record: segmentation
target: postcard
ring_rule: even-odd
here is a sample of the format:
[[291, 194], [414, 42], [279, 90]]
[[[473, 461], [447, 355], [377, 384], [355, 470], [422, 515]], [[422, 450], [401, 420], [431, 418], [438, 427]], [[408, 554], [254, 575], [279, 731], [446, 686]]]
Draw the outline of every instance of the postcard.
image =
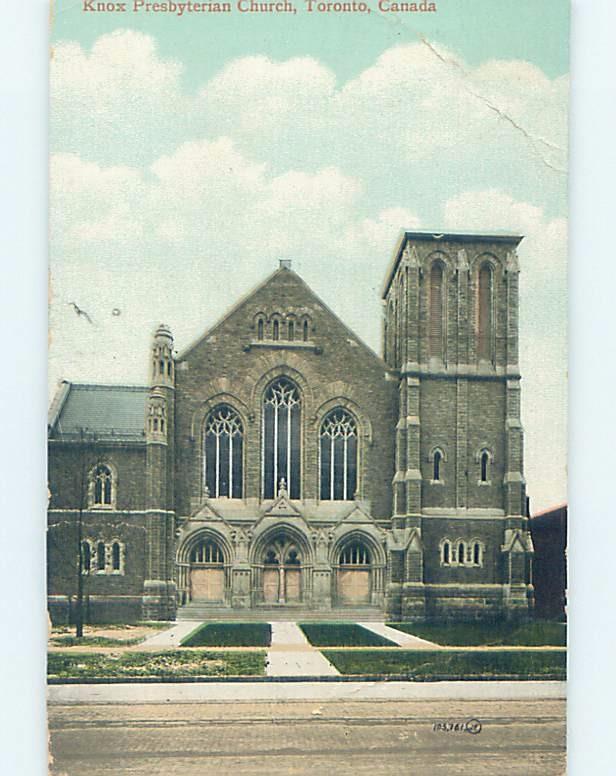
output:
[[566, 575], [567, 233], [568, 4], [560, 0], [440, 0], [434, 2], [296, 0], [216, 2], [57, 0], [52, 7], [50, 77], [50, 283], [47, 574], [50, 772], [55, 774], [154, 773], [401, 773], [561, 774], [565, 771]]

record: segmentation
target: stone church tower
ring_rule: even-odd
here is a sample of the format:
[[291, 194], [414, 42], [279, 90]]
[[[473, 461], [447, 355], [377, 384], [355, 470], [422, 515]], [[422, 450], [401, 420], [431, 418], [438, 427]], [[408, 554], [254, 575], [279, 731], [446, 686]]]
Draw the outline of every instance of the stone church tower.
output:
[[527, 611], [532, 602], [531, 571], [532, 545], [527, 527], [520, 400], [520, 374], [518, 358], [518, 236], [439, 235], [405, 232], [399, 243], [384, 288], [384, 359], [399, 381], [399, 415], [396, 431], [392, 527], [388, 538], [389, 578], [387, 605], [390, 616], [403, 618], [481, 616], [486, 610]]
[[363, 343], [285, 262], [198, 339], [176, 355], [171, 331], [163, 324], [155, 332], [149, 353], [149, 385], [137, 386], [63, 383], [51, 408], [49, 426], [49, 609], [55, 622], [68, 622], [74, 615], [78, 587], [83, 589], [88, 622], [216, 618], [221, 609], [260, 609], [262, 617], [300, 617], [315, 611], [334, 618], [449, 619], [528, 616], [533, 604], [532, 547], [526, 514], [518, 354], [518, 237], [403, 232], [384, 284], [384, 336], [382, 357]]

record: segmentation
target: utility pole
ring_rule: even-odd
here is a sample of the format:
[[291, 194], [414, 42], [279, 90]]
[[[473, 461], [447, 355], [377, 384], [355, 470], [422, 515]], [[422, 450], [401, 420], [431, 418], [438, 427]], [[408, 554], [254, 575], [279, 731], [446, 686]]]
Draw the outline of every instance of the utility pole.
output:
[[83, 547], [83, 516], [85, 495], [86, 479], [86, 454], [85, 431], [82, 426], [79, 433], [80, 435], [80, 441], [79, 445], [80, 453], [80, 486], [79, 505], [77, 525], [77, 548], [78, 552], [77, 575], [77, 589], [76, 612], [75, 624], [76, 628], [75, 633], [76, 638], [83, 638], [83, 574], [84, 570]]

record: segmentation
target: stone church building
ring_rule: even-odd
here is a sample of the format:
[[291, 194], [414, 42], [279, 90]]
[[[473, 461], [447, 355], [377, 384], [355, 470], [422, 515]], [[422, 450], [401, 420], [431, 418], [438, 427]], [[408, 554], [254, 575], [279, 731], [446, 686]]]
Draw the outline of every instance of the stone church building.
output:
[[151, 341], [149, 386], [62, 384], [50, 410], [49, 433], [48, 595], [53, 620], [68, 621], [80, 578], [87, 617], [92, 621], [171, 620], [179, 616], [216, 616], [222, 609], [331, 613], [341, 617], [358, 609], [396, 620], [528, 616], [533, 604], [531, 560], [533, 553], [526, 514], [518, 355], [518, 263], [516, 249], [521, 237], [403, 232], [383, 285], [383, 356], [376, 355], [323, 303], [286, 262], [191, 346], [177, 354], [170, 329], [161, 324]]

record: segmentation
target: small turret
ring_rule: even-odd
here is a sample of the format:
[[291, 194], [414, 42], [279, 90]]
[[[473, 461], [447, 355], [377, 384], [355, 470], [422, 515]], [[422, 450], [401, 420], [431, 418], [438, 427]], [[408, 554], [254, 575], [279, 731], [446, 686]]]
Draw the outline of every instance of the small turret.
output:
[[154, 386], [149, 393], [147, 404], [146, 429], [146, 438], [148, 442], [155, 442], [167, 444], [168, 425], [167, 408], [167, 402], [162, 390]]
[[154, 387], [159, 386], [174, 387], [175, 369], [173, 354], [173, 336], [169, 327], [164, 324], [160, 324], [155, 334], [152, 347], [151, 386]]

